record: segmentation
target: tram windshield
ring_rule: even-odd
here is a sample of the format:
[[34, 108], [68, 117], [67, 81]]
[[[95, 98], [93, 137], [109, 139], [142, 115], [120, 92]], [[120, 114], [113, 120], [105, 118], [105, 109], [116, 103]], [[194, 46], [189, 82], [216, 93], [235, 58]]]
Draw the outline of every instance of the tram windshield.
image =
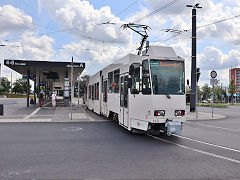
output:
[[168, 60], [150, 60], [151, 75], [152, 79], [153, 94], [164, 94], [168, 96], [169, 94], [174, 95], [182, 95], [185, 93], [184, 80], [184, 62], [180, 61]]

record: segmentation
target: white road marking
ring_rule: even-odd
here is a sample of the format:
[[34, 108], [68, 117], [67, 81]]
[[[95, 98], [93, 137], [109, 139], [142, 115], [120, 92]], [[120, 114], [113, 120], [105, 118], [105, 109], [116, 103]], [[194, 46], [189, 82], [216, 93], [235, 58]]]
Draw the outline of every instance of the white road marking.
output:
[[227, 146], [222, 146], [206, 142], [198, 140], [197, 140], [183, 136], [179, 135], [172, 135], [174, 136], [185, 139], [196, 142], [201, 143], [207, 145], [216, 147], [228, 150], [240, 153], [240, 150], [232, 148], [226, 147]]
[[217, 158], [226, 160], [232, 162], [239, 164], [240, 164], [240, 160], [234, 159], [219, 155], [205, 151], [200, 150], [186, 146], [172, 142], [158, 137], [148, 134], [147, 135], [155, 139], [160, 140], [167, 143], [175, 145], [184, 149], [186, 149], [196, 152], [210, 156]]
[[[41, 108], [41, 107], [38, 107], [37, 109], [30, 114], [23, 118], [23, 120], [26, 120], [30, 118], [38, 112]], [[43, 107], [44, 107], [50, 103], [49, 101], [48, 103], [46, 103]]]
[[240, 130], [233, 129], [222, 127], [215, 126], [203, 124], [198, 123], [186, 122], [188, 121], [184, 122], [185, 123], [193, 124], [203, 126], [215, 128], [220, 129], [227, 130], [231, 131], [240, 132]]
[[83, 107], [82, 109], [84, 113], [85, 115], [86, 113], [86, 115], [90, 122], [91, 121], [96, 121], [89, 115], [88, 115], [84, 109]]
[[38, 107], [37, 109], [30, 114], [23, 118], [23, 120], [27, 120], [28, 119], [37, 113], [41, 108], [42, 107]]
[[18, 123], [21, 122], [19, 123], [26, 122], [52, 122], [52, 119], [48, 118], [49, 119], [26, 119], [28, 120], [20, 119], [4, 119], [0, 120], [0, 123], [14, 123], [12, 122], [16, 123], [14, 122]]

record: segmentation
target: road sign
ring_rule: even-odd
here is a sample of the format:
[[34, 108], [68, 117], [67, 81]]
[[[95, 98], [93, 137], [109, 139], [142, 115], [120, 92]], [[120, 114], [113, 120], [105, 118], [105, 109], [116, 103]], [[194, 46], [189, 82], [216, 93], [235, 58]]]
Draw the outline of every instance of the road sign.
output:
[[210, 75], [213, 79], [217, 77], [217, 72], [214, 70], [212, 70], [210, 74]]
[[217, 79], [210, 78], [210, 84], [213, 85], [217, 85], [218, 81]]

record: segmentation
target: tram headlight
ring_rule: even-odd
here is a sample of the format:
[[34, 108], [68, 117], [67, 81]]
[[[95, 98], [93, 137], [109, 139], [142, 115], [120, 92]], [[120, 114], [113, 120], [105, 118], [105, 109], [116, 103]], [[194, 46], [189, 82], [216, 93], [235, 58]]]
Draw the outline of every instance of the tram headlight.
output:
[[154, 116], [165, 116], [165, 110], [155, 110], [154, 112]]
[[175, 110], [175, 116], [184, 116], [185, 114], [185, 110]]

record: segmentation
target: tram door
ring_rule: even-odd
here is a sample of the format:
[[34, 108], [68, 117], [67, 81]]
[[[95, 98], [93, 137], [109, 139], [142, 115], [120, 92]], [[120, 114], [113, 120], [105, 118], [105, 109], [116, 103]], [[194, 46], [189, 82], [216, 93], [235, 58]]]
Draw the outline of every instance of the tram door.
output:
[[103, 92], [102, 90], [103, 96], [103, 102], [102, 100], [103, 104], [101, 108], [103, 109], [102, 110], [102, 113], [106, 115], [107, 115], [107, 79], [103, 81]]
[[122, 75], [121, 78], [120, 96], [120, 115], [119, 122], [123, 125], [127, 127], [128, 127], [129, 116], [128, 109], [128, 75], [126, 74], [124, 75]]

